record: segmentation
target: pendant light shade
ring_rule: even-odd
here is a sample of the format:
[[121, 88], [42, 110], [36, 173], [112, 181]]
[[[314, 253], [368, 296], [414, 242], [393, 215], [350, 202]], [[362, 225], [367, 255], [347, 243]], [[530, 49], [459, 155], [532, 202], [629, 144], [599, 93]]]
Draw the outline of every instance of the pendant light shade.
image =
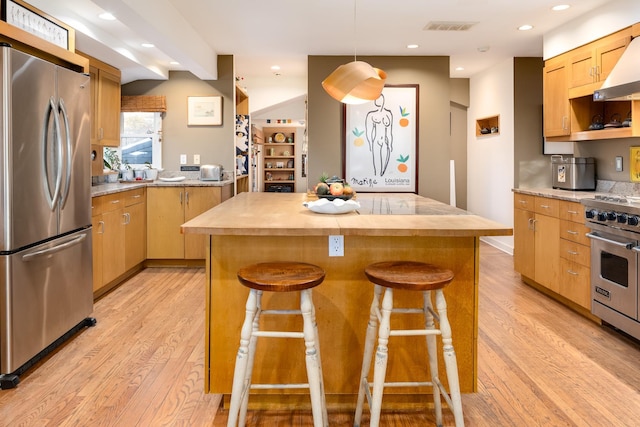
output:
[[368, 63], [361, 61], [354, 61], [340, 66], [335, 70], [322, 82], [322, 86], [329, 95], [338, 101], [349, 104], [363, 103], [377, 99], [380, 95], [382, 91], [387, 77], [385, 72], [379, 69], [373, 67]]

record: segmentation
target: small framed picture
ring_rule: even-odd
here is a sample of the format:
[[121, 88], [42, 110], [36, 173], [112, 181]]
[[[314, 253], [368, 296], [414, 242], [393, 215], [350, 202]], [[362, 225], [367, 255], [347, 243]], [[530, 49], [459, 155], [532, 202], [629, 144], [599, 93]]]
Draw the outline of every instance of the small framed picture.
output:
[[188, 99], [188, 125], [204, 126], [213, 125], [222, 125], [222, 96], [190, 96]]
[[284, 162], [278, 161], [280, 162], [276, 162], [276, 168], [284, 168]]

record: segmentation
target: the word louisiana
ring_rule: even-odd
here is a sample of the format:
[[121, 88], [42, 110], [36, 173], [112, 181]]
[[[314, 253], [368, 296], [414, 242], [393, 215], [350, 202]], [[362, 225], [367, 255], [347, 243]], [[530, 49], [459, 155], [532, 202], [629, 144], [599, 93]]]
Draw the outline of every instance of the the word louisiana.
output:
[[408, 186], [411, 184], [411, 180], [406, 178], [385, 178], [383, 183], [387, 186]]
[[[352, 177], [349, 180], [351, 185], [355, 185], [373, 188], [374, 187], [380, 185], [379, 181], [375, 178], [366, 177], [362, 178]], [[383, 186], [395, 186], [399, 187], [403, 186], [407, 186], [407, 187], [411, 185], [411, 180], [407, 178], [384, 178]]]

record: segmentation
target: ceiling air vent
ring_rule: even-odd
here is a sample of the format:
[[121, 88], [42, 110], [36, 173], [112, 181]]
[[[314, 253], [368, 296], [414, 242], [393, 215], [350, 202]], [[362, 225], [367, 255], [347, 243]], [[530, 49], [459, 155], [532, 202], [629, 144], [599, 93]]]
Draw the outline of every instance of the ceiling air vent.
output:
[[466, 31], [478, 23], [476, 22], [447, 21], [446, 21], [431, 21], [422, 29], [425, 31]]

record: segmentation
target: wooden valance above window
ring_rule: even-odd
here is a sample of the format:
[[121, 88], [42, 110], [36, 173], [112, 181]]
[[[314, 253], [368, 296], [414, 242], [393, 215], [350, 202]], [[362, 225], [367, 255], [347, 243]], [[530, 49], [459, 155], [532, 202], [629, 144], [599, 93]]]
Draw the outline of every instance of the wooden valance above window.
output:
[[163, 113], [166, 112], [166, 96], [121, 96], [121, 112], [159, 112]]

